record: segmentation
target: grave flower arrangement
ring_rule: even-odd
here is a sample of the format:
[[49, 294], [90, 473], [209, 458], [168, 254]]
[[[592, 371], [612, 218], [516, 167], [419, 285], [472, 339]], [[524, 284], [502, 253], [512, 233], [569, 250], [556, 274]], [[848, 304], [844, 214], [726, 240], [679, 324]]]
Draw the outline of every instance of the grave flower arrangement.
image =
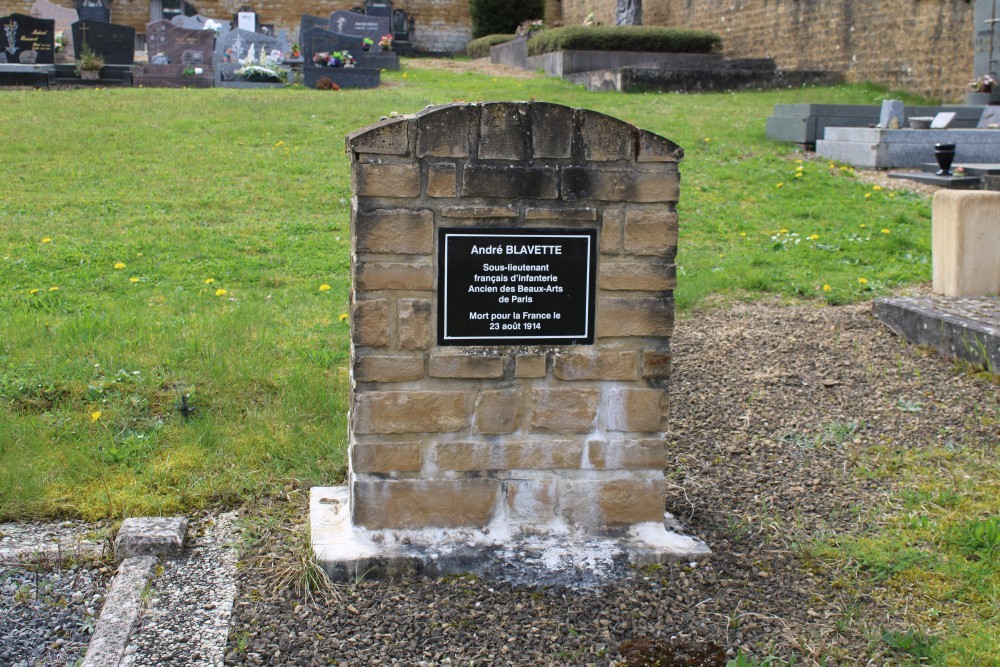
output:
[[969, 86], [972, 92], [983, 93], [987, 93], [992, 92], [994, 86], [997, 85], [997, 80], [991, 72], [978, 77], [969, 83]]
[[393, 38], [392, 34], [386, 34], [380, 37], [378, 44], [382, 51], [392, 51]]
[[345, 51], [325, 52], [319, 52], [313, 55], [313, 63], [318, 66], [339, 67], [349, 68], [354, 67], [357, 61], [346, 49]]
[[363, 37], [363, 50], [367, 52], [374, 44], [374, 40], [368, 37]]
[[105, 64], [102, 56], [92, 51], [86, 43], [84, 43], [79, 58], [76, 63], [76, 68], [78, 76], [83, 79], [97, 79], [99, 71], [103, 68]]
[[269, 53], [262, 51], [258, 59], [254, 61], [252, 49], [244, 60], [239, 61], [242, 67], [236, 70], [235, 74], [249, 81], [279, 83], [287, 80], [289, 70], [280, 66], [284, 61], [284, 54], [279, 50], [273, 50]]
[[65, 40], [63, 30], [55, 31], [54, 40], [55, 53], [60, 53], [64, 51], [65, 47]]

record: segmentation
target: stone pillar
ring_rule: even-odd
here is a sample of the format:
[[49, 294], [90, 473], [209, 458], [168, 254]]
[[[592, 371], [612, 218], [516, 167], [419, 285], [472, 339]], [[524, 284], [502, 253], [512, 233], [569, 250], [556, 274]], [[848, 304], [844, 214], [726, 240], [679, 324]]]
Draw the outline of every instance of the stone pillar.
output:
[[934, 195], [932, 210], [932, 258], [933, 292], [950, 297], [974, 297], [1000, 294], [1000, 192], [986, 192], [951, 190], [940, 190]]
[[[664, 534], [666, 438], [678, 220], [676, 210], [682, 149], [668, 140], [600, 113], [550, 103], [451, 104], [382, 122], [350, 134], [346, 142], [352, 165], [352, 242], [350, 446], [350, 523], [362, 531], [476, 530], [509, 535], [557, 528], [600, 536], [619, 536], [642, 527]], [[458, 345], [441, 340], [442, 231], [583, 232], [591, 235], [596, 267], [592, 343]], [[706, 555], [705, 545], [686, 537], [685, 557]], [[493, 293], [481, 295], [486, 310], [501, 297]]]

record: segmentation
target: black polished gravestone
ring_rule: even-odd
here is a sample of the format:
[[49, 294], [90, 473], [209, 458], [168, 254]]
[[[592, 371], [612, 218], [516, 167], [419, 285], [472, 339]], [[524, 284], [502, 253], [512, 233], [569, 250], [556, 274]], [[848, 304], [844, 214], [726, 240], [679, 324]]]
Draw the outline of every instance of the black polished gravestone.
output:
[[50, 19], [42, 19], [15, 13], [0, 19], [0, 63], [15, 64], [54, 64], [55, 21]]
[[85, 44], [92, 51], [103, 58], [106, 65], [123, 65], [128, 66], [134, 64], [135, 35], [135, 29], [131, 27], [89, 20], [82, 20], [72, 25], [75, 58], [79, 59]]
[[507, 229], [458, 227], [438, 229], [438, 345], [593, 344], [595, 320], [597, 233], [592, 229]]
[[301, 45], [304, 41], [304, 37], [305, 31], [314, 28], [329, 29], [329, 21], [328, 17], [322, 17], [310, 15], [302, 15], [300, 19], [300, 29], [298, 35], [298, 40]]
[[[379, 70], [399, 70], [399, 64], [398, 55], [392, 52], [364, 51], [363, 38], [342, 34], [324, 28], [314, 27], [303, 31], [302, 46], [305, 65], [306, 70], [313, 65], [313, 55], [322, 52], [330, 53], [347, 50], [357, 61], [357, 68]], [[378, 86], [378, 81], [373, 84]]]
[[329, 17], [328, 28], [334, 32], [345, 35], [371, 38], [376, 44], [382, 35], [391, 34], [391, 19], [390, 15], [382, 16], [374, 16], [339, 10], [331, 13]]
[[110, 0], [77, 0], [76, 5], [76, 10], [81, 21], [94, 21], [107, 23], [110, 22], [110, 10], [108, 6]]

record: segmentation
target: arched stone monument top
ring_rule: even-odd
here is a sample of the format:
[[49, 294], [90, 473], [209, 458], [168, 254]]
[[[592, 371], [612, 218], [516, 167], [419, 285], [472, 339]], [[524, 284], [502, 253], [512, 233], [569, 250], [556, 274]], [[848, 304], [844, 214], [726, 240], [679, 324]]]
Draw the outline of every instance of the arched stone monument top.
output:
[[641, 162], [678, 162], [683, 159], [683, 149], [671, 140], [599, 112], [545, 102], [513, 102], [458, 103], [429, 107], [415, 114], [384, 120], [349, 134], [346, 139], [347, 152], [418, 157], [443, 157], [488, 160], [494, 159], [523, 161], [545, 159], [566, 160], [576, 163], [591, 161], [608, 162], [623, 160]]

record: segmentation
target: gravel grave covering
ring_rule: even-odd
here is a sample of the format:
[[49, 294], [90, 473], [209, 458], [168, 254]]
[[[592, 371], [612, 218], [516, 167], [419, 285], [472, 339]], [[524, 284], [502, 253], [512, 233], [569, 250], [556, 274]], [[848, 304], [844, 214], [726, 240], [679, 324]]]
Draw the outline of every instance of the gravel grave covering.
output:
[[74, 665], [85, 653], [107, 593], [114, 567], [99, 558], [103, 553], [103, 542], [97, 536], [107, 527], [102, 524], [93, 525], [80, 522], [0, 524], [0, 666], [31, 667], [38, 665]]
[[[242, 574], [225, 664], [274, 665], [578, 665], [644, 664], [641, 655], [698, 654], [704, 664], [718, 664], [742, 647], [758, 655], [795, 656], [810, 663], [826, 655], [828, 665], [889, 661], [869, 629], [900, 626], [902, 610], [887, 608], [866, 593], [865, 573], [850, 575], [802, 559], [800, 545], [829, 536], [858, 533], [871, 526], [892, 488], [882, 477], [857, 474], [865, 450], [875, 445], [915, 449], [933, 446], [943, 437], [967, 447], [996, 447], [994, 427], [969, 419], [973, 406], [986, 415], [1000, 412], [996, 385], [957, 369], [954, 362], [903, 343], [870, 316], [870, 304], [836, 307], [759, 302], [708, 308], [678, 321], [673, 341], [674, 373], [671, 382], [671, 460], [667, 468], [668, 510], [714, 550], [707, 562], [635, 569], [617, 581], [597, 588], [513, 585], [471, 576], [384, 582], [363, 580], [335, 589], [335, 600], [305, 600], [289, 585], [275, 589], [265, 569], [247, 568]], [[275, 540], [242, 557], [287, 552], [287, 540]], [[850, 587], [837, 579], [856, 576]], [[292, 514], [305, 518], [305, 506]]]

